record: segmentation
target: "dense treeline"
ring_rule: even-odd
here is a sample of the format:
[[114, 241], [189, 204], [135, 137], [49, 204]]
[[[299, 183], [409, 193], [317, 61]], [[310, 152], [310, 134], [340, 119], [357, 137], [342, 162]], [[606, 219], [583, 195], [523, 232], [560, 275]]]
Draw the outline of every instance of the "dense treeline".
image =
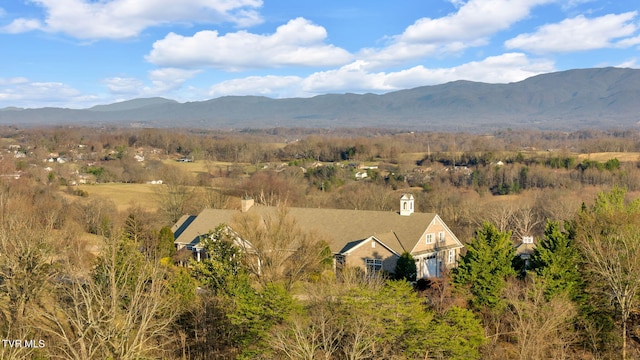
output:
[[[396, 154], [422, 152], [491, 152], [495, 154], [503, 151], [516, 152], [523, 149], [533, 149], [584, 153], [607, 152], [631, 152], [640, 151], [640, 135], [634, 130], [582, 130], [568, 133], [564, 132], [516, 131], [506, 130], [487, 135], [467, 133], [403, 132], [381, 129], [343, 129], [329, 130], [307, 129], [284, 129], [233, 131], [178, 129], [92, 128], [70, 127], [35, 129], [0, 128], [0, 137], [15, 139], [25, 145], [45, 151], [56, 151], [69, 150], [82, 143], [97, 152], [104, 149], [129, 148], [147, 146], [159, 149], [168, 154], [192, 155], [197, 159], [246, 162], [261, 161], [272, 159], [310, 158], [331, 161], [350, 159], [365, 161], [378, 158], [391, 159]], [[273, 143], [287, 143], [285, 147], [273, 147]]]
[[[3, 153], [0, 170], [3, 175], [19, 172], [24, 176], [0, 178], [0, 328], [3, 338], [13, 340], [0, 349], [2, 358], [127, 359], [155, 358], [226, 359], [244, 358], [333, 359], [405, 358], [464, 359], [616, 358], [638, 356], [637, 338], [640, 267], [640, 206], [634, 195], [638, 185], [638, 161], [579, 159], [579, 151], [637, 151], [635, 132], [578, 132], [570, 134], [504, 131], [487, 137], [464, 134], [394, 133], [370, 129], [358, 134], [310, 134], [302, 130], [247, 131], [238, 133], [121, 129], [88, 132], [84, 129], [1, 129], [7, 144], [19, 144], [21, 149]], [[368, 275], [351, 268], [335, 274], [323, 239], [290, 221], [285, 206], [306, 206], [394, 211], [399, 193], [412, 191], [420, 211], [437, 211], [467, 245], [458, 269], [440, 279], [410, 283], [412, 258], [404, 259], [397, 279]], [[199, 264], [190, 263], [188, 254], [175, 252], [170, 226], [179, 217], [208, 207], [231, 207], [233, 198], [250, 194], [258, 203], [283, 207], [278, 217], [261, 222], [248, 216], [236, 218], [232, 226], [256, 246], [251, 257], [222, 226], [206, 236], [210, 257]], [[116, 205], [70, 186], [72, 168], [106, 182], [140, 182], [162, 178], [165, 184], [156, 188], [157, 209], [134, 206], [118, 210]], [[528, 260], [516, 256], [514, 245], [524, 236], [534, 236], [538, 247]], [[170, 160], [185, 157], [209, 164], [205, 172], [194, 176]], [[69, 159], [69, 164], [54, 163], [49, 170], [42, 170], [44, 160], [54, 152]], [[160, 149], [160, 153], [141, 162], [130, 159], [142, 148]], [[274, 252], [286, 243], [293, 254]], [[353, 178], [357, 171], [368, 173], [363, 181]]]

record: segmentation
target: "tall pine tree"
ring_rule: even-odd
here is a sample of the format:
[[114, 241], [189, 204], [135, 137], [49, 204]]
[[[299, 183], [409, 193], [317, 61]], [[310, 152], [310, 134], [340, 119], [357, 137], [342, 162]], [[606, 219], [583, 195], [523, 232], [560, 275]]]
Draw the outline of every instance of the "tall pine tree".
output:
[[584, 286], [578, 265], [580, 260], [579, 252], [575, 244], [574, 237], [570, 231], [561, 229], [560, 224], [555, 221], [549, 221], [546, 225], [544, 237], [535, 249], [531, 259], [531, 268], [542, 282], [545, 289], [545, 297], [549, 299], [560, 293], [564, 293], [572, 300], [577, 300], [583, 292], [582, 288]]
[[511, 276], [515, 277], [516, 273], [512, 266], [512, 262], [515, 255], [515, 249], [511, 240], [511, 232], [500, 232], [493, 224], [484, 223], [482, 228], [478, 230], [474, 239], [466, 245], [467, 253], [461, 257], [458, 268], [454, 269], [454, 283], [459, 287], [468, 289], [471, 295], [470, 304], [479, 309], [485, 308], [498, 309], [502, 303], [501, 298], [502, 292], [506, 286], [506, 279]]

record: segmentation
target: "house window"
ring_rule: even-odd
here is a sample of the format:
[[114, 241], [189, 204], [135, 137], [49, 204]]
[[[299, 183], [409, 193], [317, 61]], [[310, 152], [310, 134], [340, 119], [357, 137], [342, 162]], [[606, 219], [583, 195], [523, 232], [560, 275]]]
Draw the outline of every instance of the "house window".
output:
[[448, 262], [449, 264], [453, 264], [455, 261], [455, 249], [450, 249], [448, 255]]
[[382, 267], [382, 259], [367, 259], [365, 260], [366, 264], [366, 267], [367, 273], [372, 273], [381, 271]]
[[373, 239], [371, 242], [371, 247], [374, 248], [376, 247], [376, 243]]
[[342, 269], [344, 268], [346, 263], [345, 258], [343, 255], [335, 255], [335, 261], [336, 269]]
[[444, 242], [445, 240], [445, 233], [446, 232], [442, 231], [438, 233], [438, 238], [439, 242]]
[[429, 244], [433, 243], [433, 234], [427, 234], [426, 237], [426, 243]]

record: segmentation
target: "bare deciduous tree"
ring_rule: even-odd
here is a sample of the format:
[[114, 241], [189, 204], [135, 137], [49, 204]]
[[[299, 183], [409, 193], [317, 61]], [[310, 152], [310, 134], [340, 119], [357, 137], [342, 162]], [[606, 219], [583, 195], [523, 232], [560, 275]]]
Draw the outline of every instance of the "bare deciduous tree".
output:
[[25, 217], [25, 226], [18, 228], [0, 230], [0, 309], [6, 325], [19, 328], [25, 325], [25, 318], [31, 315], [32, 311], [38, 303], [50, 280], [54, 275], [51, 265], [52, 260], [49, 243], [49, 238], [46, 232], [36, 226]]
[[346, 268], [343, 272], [344, 277], [337, 278], [324, 276], [320, 278], [318, 282], [310, 284], [306, 287], [305, 315], [297, 315], [281, 326], [272, 331], [270, 343], [273, 348], [289, 359], [342, 359], [357, 360], [370, 358], [375, 352], [375, 343], [379, 340], [380, 330], [377, 317], [365, 316], [358, 312], [354, 313], [344, 302], [353, 292], [368, 291], [376, 292], [384, 288], [385, 280], [381, 277], [370, 277], [359, 271]]
[[157, 188], [156, 194], [159, 205], [159, 211], [164, 217], [166, 222], [173, 224], [182, 216], [189, 213], [193, 210], [194, 190], [191, 185], [192, 179], [181, 169], [176, 166], [167, 166], [162, 173], [164, 184]]
[[168, 335], [170, 326], [176, 314], [176, 309], [169, 295], [163, 269], [159, 265], [145, 261], [133, 246], [128, 246], [124, 240], [112, 235], [106, 242], [96, 268], [89, 277], [75, 276], [72, 268], [58, 283], [55, 303], [45, 307], [40, 314], [44, 320], [40, 326], [53, 340], [50, 350], [50, 356], [67, 359], [137, 359], [147, 356], [157, 356], [162, 354], [163, 347], [171, 340]]
[[508, 231], [512, 229], [511, 225], [518, 208], [515, 203], [509, 202], [501, 202], [503, 203], [492, 204], [486, 208], [485, 215], [484, 219], [481, 221], [488, 221], [494, 224], [500, 232], [504, 232]]
[[534, 208], [526, 206], [527, 207], [522, 207], [516, 210], [512, 218], [513, 228], [513, 232], [516, 237], [521, 239], [524, 236], [533, 236], [536, 229], [539, 225], [543, 223], [543, 219], [542, 219]]
[[264, 216], [264, 218], [254, 214], [243, 214], [235, 218], [234, 223], [230, 226], [246, 241], [240, 243], [249, 256], [246, 257], [248, 270], [263, 284], [274, 282], [283, 282], [288, 290], [295, 282], [320, 269], [323, 263], [331, 255], [325, 251], [327, 247], [316, 233], [305, 231], [298, 226], [294, 218], [289, 215], [286, 207], [279, 207], [276, 213]]
[[638, 296], [640, 292], [640, 235], [637, 230], [640, 220], [640, 199], [630, 202], [625, 201], [626, 190], [615, 188], [609, 192], [600, 193], [591, 209], [583, 211], [579, 214], [577, 224], [577, 242], [586, 261], [587, 269], [598, 284], [597, 288], [616, 305], [622, 332], [622, 357], [626, 359], [627, 335], [627, 323], [631, 313], [638, 305]]
[[388, 211], [392, 209], [392, 203], [395, 199], [393, 191], [379, 184], [368, 182], [361, 182], [357, 183], [353, 183], [349, 186], [344, 186], [340, 191], [336, 200], [338, 207], [348, 209], [365, 210]]
[[573, 319], [577, 313], [575, 305], [565, 296], [556, 296], [548, 300], [545, 297], [543, 287], [529, 279], [524, 283], [516, 280], [511, 281], [505, 293], [505, 297], [508, 304], [506, 318], [513, 335], [513, 339], [517, 342], [518, 356], [520, 360], [530, 360], [547, 358], [560, 359], [568, 358], [569, 348], [575, 340], [575, 335], [573, 329]]

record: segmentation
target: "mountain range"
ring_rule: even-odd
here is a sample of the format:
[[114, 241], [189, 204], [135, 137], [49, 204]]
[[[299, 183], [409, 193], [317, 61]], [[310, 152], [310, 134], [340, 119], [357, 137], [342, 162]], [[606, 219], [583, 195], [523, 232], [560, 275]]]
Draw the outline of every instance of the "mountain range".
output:
[[137, 99], [83, 109], [48, 108], [22, 109], [13, 107], [0, 109], [0, 124], [21, 126], [60, 125], [166, 127], [217, 129], [270, 128], [279, 127], [322, 128], [356, 128], [360, 127], [417, 130], [481, 132], [507, 128], [520, 129], [559, 130], [629, 128], [640, 125], [640, 69], [611, 68], [578, 69], [539, 75], [517, 82], [506, 84], [494, 84], [466, 81], [456, 81], [440, 85], [427, 86], [381, 94], [331, 94], [305, 98], [275, 99], [257, 96], [227, 96], [204, 101], [182, 103], [164, 98]]

